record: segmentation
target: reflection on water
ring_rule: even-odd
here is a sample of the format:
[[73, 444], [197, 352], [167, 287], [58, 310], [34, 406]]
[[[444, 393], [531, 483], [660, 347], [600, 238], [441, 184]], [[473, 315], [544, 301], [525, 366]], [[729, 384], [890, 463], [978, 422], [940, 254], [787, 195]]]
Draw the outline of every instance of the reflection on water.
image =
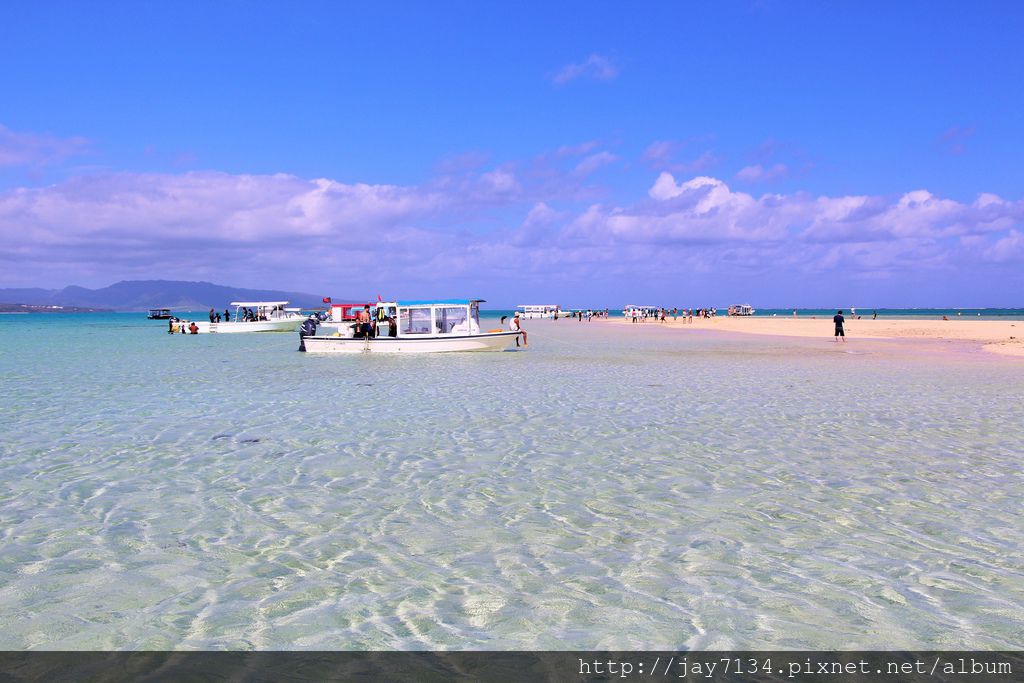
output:
[[1024, 637], [1024, 577], [1020, 572], [1024, 364], [969, 353], [950, 357], [867, 343], [839, 350], [825, 342], [721, 337], [570, 321], [531, 321], [528, 353], [329, 357], [298, 354], [296, 335], [171, 336], [157, 323], [116, 315], [36, 317], [0, 321], [3, 435], [0, 439], [0, 648], [192, 648], [845, 648], [1014, 648]]

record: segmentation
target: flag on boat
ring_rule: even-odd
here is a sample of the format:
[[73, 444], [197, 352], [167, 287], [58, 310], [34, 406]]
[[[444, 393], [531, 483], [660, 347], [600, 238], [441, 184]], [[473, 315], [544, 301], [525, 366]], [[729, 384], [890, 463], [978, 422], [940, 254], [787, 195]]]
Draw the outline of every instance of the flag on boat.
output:
[[323, 303], [328, 304], [332, 302], [332, 301], [331, 297], [324, 297], [322, 300]]

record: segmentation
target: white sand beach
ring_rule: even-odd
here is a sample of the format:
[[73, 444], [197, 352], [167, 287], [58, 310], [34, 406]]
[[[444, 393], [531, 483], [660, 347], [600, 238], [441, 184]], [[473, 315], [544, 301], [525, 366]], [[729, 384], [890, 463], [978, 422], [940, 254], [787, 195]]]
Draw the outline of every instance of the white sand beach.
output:
[[[853, 320], [847, 314], [845, 329], [848, 341], [859, 339], [903, 339], [968, 342], [977, 344], [986, 351], [1009, 356], [1024, 357], [1024, 321], [1014, 320], [999, 321], [995, 320], [953, 319], [948, 320], [864, 318]], [[664, 324], [651, 320], [637, 325], [679, 328], [685, 330], [712, 330], [747, 334], [815, 338], [833, 338], [833, 324], [830, 317], [758, 317], [738, 317], [718, 316], [707, 319], [694, 317], [692, 323], [684, 322], [682, 317], [674, 321], [670, 317]], [[633, 325], [629, 319], [613, 318], [609, 320], [616, 324]]]

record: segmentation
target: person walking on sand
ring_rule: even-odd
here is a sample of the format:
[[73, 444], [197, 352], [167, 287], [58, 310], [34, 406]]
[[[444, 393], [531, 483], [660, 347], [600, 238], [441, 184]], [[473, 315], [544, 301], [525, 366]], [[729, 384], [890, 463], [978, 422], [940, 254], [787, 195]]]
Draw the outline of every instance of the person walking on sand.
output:
[[[523, 337], [523, 347], [528, 347], [527, 335], [526, 331], [521, 328], [520, 321], [520, 313], [516, 311], [509, 324], [510, 331], [517, 332]], [[518, 345], [518, 338], [517, 343]]]
[[842, 342], [845, 343], [844, 323], [845, 321], [842, 310], [838, 310], [833, 319], [835, 326], [835, 340], [838, 344], [842, 338]]

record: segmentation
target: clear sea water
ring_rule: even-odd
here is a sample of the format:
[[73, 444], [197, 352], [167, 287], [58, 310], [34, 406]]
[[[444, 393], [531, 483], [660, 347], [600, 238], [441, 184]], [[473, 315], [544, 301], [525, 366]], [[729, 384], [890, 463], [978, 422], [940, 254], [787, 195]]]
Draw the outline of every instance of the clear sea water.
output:
[[974, 351], [880, 342], [755, 338], [567, 321], [528, 321], [531, 347], [526, 353], [327, 357], [296, 353], [296, 334], [171, 336], [139, 314], [0, 316], [0, 649], [316, 648], [321, 649], [820, 648], [1017, 649], [1024, 640], [1024, 472], [1024, 362]]

